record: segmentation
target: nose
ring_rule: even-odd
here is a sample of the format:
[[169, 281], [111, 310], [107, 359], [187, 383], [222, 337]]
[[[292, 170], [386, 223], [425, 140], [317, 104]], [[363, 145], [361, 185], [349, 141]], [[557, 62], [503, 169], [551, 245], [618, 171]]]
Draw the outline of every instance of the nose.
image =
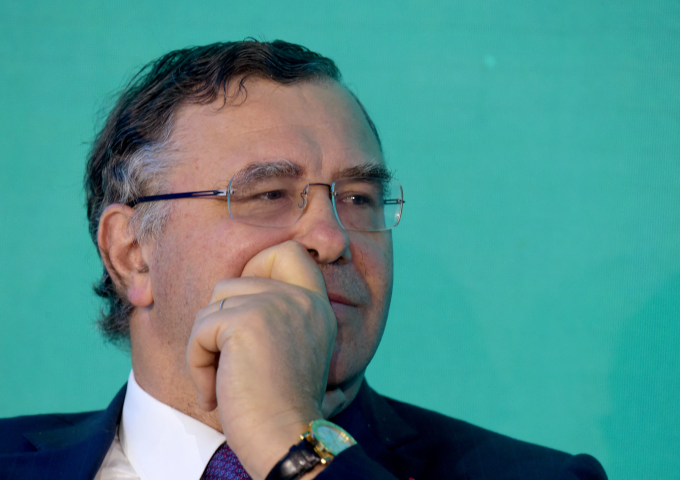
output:
[[331, 185], [317, 183], [309, 184], [307, 192], [307, 202], [304, 212], [296, 224], [296, 231], [295, 240], [304, 246], [316, 261], [321, 264], [327, 264], [336, 263], [343, 264], [351, 261], [350, 242], [348, 233], [338, 222], [332, 202], [331, 191]]

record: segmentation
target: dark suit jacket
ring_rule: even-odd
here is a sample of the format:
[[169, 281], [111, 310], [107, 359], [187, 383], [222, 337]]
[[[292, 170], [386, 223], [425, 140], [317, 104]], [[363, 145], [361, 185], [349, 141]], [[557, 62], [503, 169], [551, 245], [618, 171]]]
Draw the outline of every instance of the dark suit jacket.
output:
[[[332, 420], [350, 432], [359, 444], [344, 451], [316, 478], [320, 480], [349, 479], [401, 480], [452, 479], [607, 479], [604, 470], [595, 459], [586, 455], [572, 455], [512, 439], [442, 415], [380, 396], [364, 382], [356, 399], [351, 405]], [[68, 480], [92, 479], [96, 474], [113, 440], [122, 409], [126, 388], [122, 388], [106, 410], [78, 414], [26, 416], [0, 420], [0, 480], [60, 479]]]

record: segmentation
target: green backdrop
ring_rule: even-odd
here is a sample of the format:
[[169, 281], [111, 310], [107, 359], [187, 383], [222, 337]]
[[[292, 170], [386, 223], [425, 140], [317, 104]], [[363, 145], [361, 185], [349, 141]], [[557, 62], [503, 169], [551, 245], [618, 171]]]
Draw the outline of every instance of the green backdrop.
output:
[[387, 158], [404, 185], [407, 202], [403, 222], [395, 233], [396, 281], [388, 329], [367, 378], [379, 391], [523, 439], [575, 453], [588, 452], [600, 459], [613, 479], [678, 478], [680, 466], [680, 3], [676, 0], [634, 1], [482, 1], [206, 2], [4, 1], [0, 5], [0, 416], [103, 408], [126, 379], [130, 364], [127, 354], [103, 343], [92, 324], [100, 305], [90, 289], [101, 267], [87, 233], [81, 180], [88, 146], [113, 95], [146, 62], [176, 47], [252, 37], [299, 42], [336, 60], [350, 86], [364, 102], [383, 136]]

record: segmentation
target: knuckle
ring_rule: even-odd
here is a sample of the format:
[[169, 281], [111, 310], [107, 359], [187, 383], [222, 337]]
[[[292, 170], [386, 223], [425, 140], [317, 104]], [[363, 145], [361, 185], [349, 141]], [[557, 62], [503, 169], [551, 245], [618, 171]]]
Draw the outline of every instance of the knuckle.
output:
[[203, 308], [198, 311], [195, 317], [195, 323], [199, 321], [210, 314], [214, 309], [214, 307], [210, 304]]
[[228, 278], [224, 279], [218, 281], [215, 285], [212, 292], [211, 303], [217, 300], [221, 292], [226, 291], [235, 279]]
[[216, 291], [222, 288], [226, 288], [233, 280], [233, 279], [228, 278], [226, 279], [222, 279], [217, 282], [215, 286], [214, 291]]
[[299, 288], [295, 290], [294, 298], [296, 302], [304, 311], [309, 312], [313, 311], [316, 307], [316, 300], [309, 294], [314, 292], [306, 291], [300, 288]]

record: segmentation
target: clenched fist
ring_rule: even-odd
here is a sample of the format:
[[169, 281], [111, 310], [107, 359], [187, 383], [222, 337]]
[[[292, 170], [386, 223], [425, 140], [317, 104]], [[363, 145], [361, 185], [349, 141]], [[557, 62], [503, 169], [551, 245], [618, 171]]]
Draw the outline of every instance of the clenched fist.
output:
[[264, 478], [272, 467], [298, 439], [308, 423], [323, 416], [322, 407], [337, 328], [335, 316], [328, 299], [323, 277], [317, 265], [305, 248], [295, 241], [289, 241], [261, 251], [247, 263], [240, 278], [222, 280], [214, 288], [210, 304], [197, 314], [187, 349], [187, 363], [198, 394], [200, 408], [211, 411], [218, 406], [221, 423], [228, 443], [252, 478]]

